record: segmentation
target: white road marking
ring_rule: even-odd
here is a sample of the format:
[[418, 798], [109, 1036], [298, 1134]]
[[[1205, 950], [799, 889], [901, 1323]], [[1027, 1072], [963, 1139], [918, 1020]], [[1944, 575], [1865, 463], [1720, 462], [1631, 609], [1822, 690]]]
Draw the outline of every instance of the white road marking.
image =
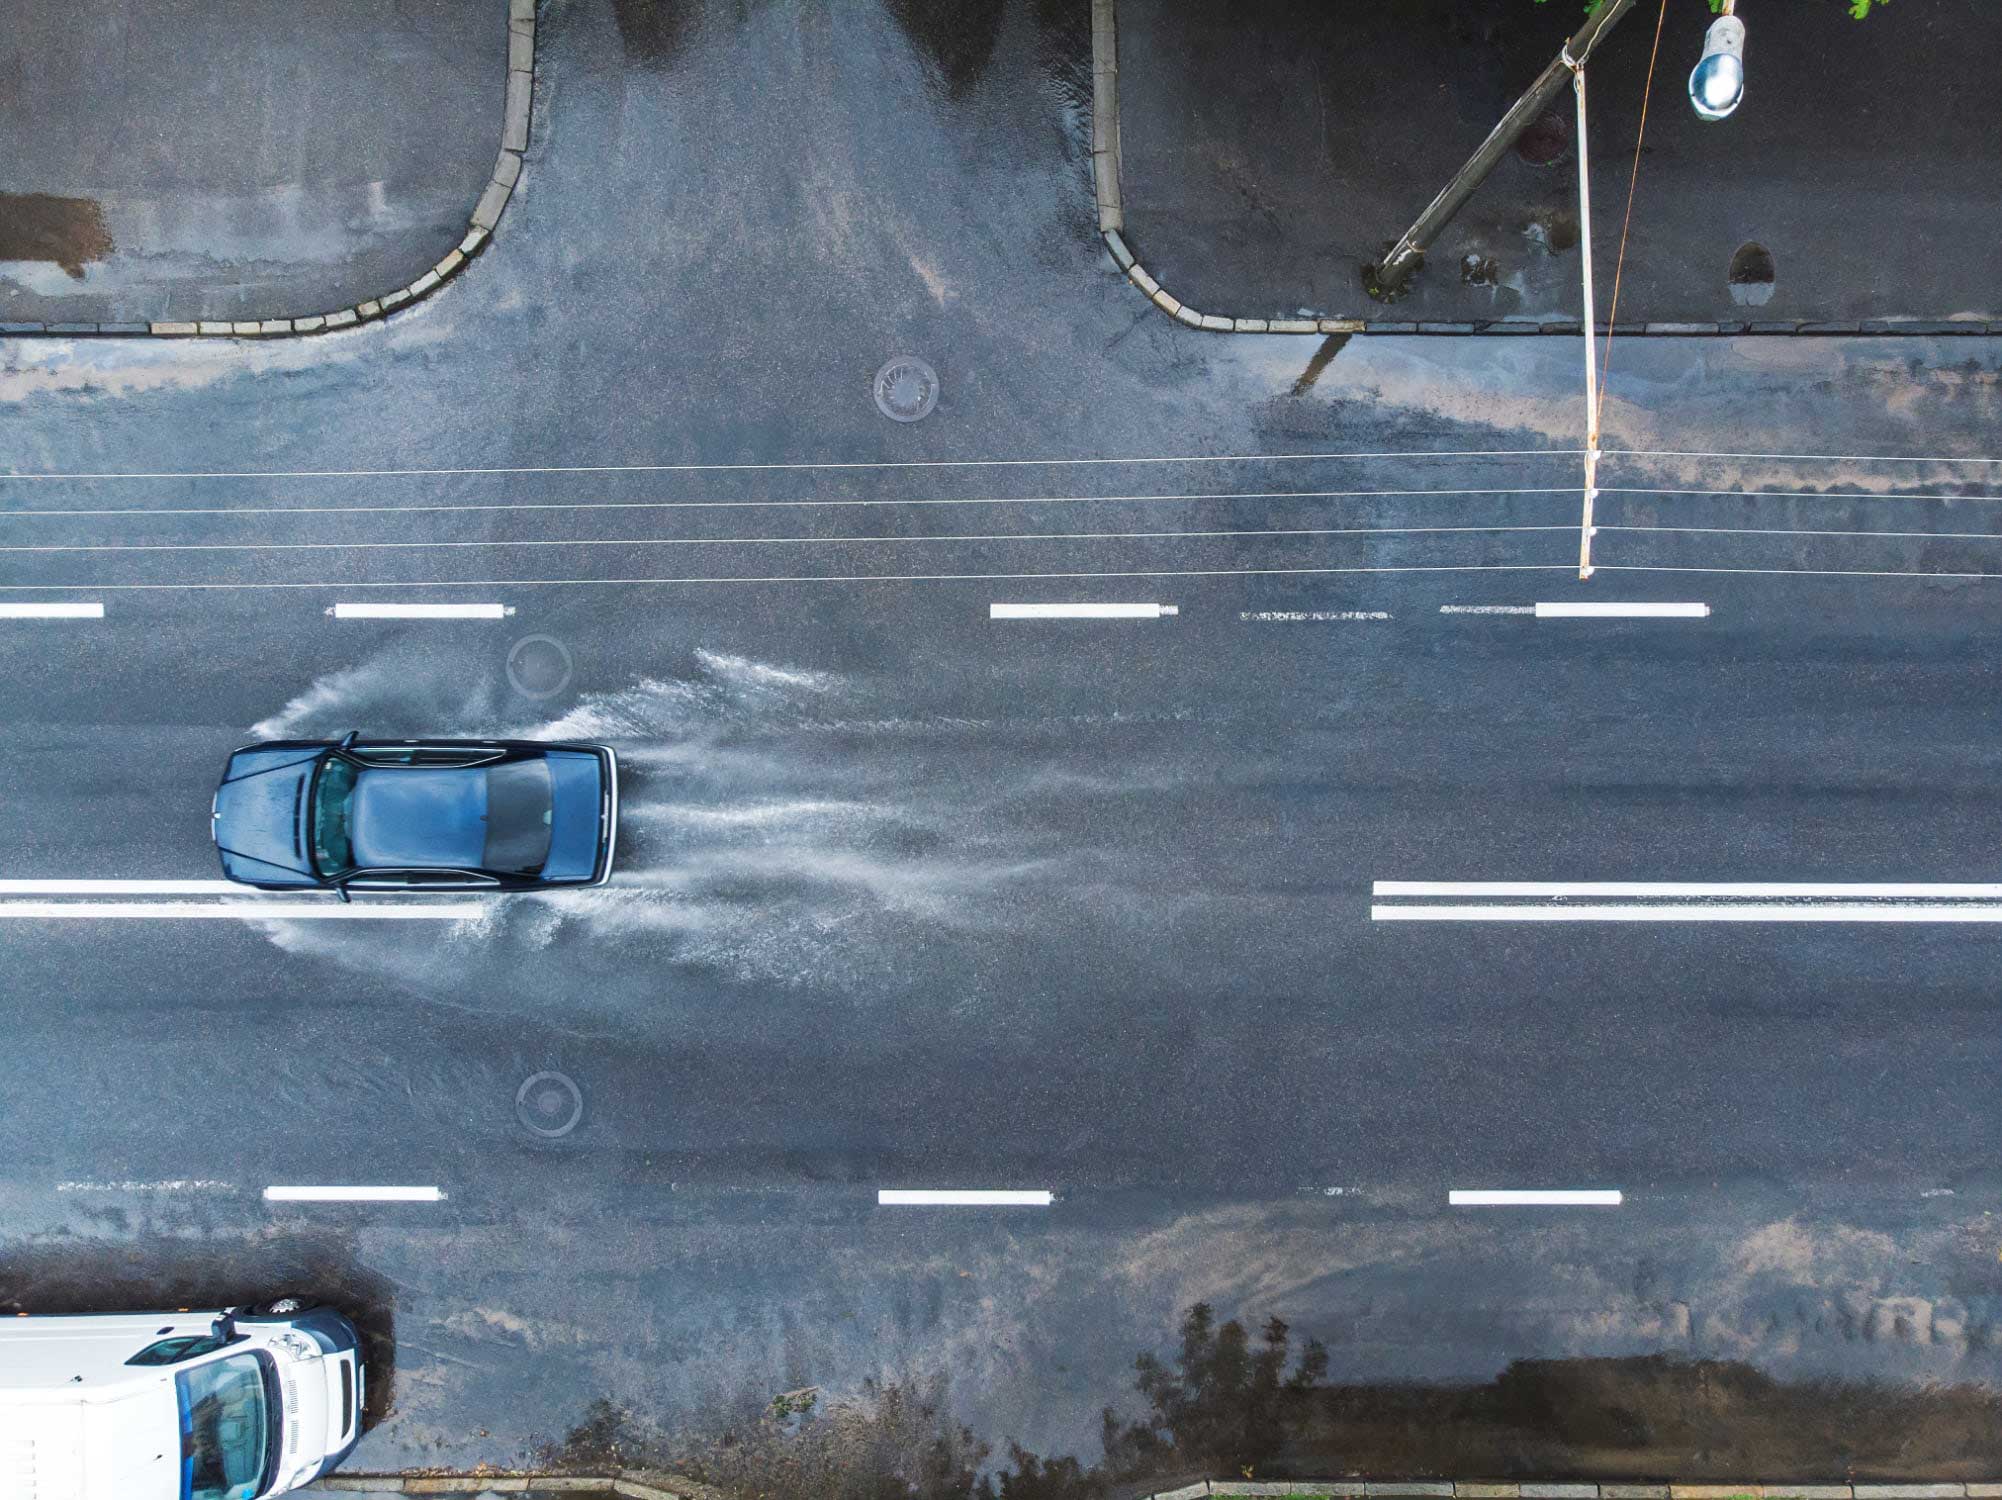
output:
[[217, 895], [255, 896], [261, 900], [276, 896], [299, 898], [326, 898], [327, 892], [312, 889], [296, 893], [258, 892], [254, 888], [226, 880], [55, 879], [9, 878], [0, 880], [0, 895], [60, 895], [83, 896], [138, 895], [168, 896]]
[[1178, 606], [1155, 603], [1080, 603], [990, 603], [990, 619], [1155, 619], [1178, 614]]
[[896, 1190], [885, 1189], [878, 1192], [878, 1206], [1050, 1206], [1053, 1202], [1053, 1193], [1041, 1190]]
[[1386, 621], [1393, 618], [1387, 611], [1264, 611], [1260, 612], [1240, 612], [1241, 621], [1270, 622], [1327, 622]]
[[1441, 605], [1439, 613], [1450, 615], [1517, 615], [1528, 616], [1536, 613], [1534, 605]]
[[1389, 452], [1323, 452], [1268, 454], [1173, 455], [882, 461], [801, 461], [779, 462], [501, 466], [291, 471], [46, 471], [0, 475], [0, 481], [52, 481], [280, 479], [435, 477], [512, 475], [958, 469], [1039, 467], [1072, 467], [1259, 462], [1402, 460], [1437, 458], [1567, 458], [1580, 456], [1582, 450], [1553, 449], [1517, 450], [1420, 450]]
[[0, 554], [99, 553], [149, 553], [427, 551], [465, 549], [620, 548], [713, 546], [934, 544], [974, 542], [1032, 542], [1090, 540], [1194, 540], [1478, 533], [1495, 534], [1573, 530], [1569, 525], [1485, 525], [1149, 530], [1048, 533], [1030, 532], [846, 535], [741, 535], [708, 537], [542, 538], [406, 541], [0, 544]]
[[345, 602], [332, 605], [327, 612], [337, 619], [503, 619], [514, 611], [499, 603], [443, 604]]
[[1407, 489], [1167, 492], [1061, 495], [893, 498], [751, 499], [569, 502], [565, 501], [480, 502], [390, 505], [310, 505], [198, 507], [72, 507], [12, 510], [9, 518], [145, 515], [205, 515], [386, 514], [464, 511], [517, 511], [838, 508], [1088, 504], [1094, 506], [1125, 503], [1453, 497], [1574, 494], [1576, 486], [1555, 487], [1454, 488], [1442, 487]]
[[104, 617], [104, 605], [100, 602], [51, 602], [0, 603], [0, 618], [45, 619], [100, 619]]
[[39, 902], [0, 902], [0, 920], [201, 919], [242, 920], [468, 920], [483, 910], [484, 902], [457, 902], [446, 904], [391, 903], [311, 906], [274, 901], [214, 902], [131, 902], [47, 901]]
[[1775, 454], [1703, 452], [1683, 450], [1634, 450], [1606, 449], [1602, 452], [1609, 456], [1668, 457], [1710, 459], [1775, 460], [1814, 462], [1883, 462], [1961, 464], [2002, 464], [2002, 457], [1973, 457], [1894, 455]]
[[82, 1192], [128, 1192], [228, 1191], [236, 1186], [228, 1181], [205, 1179], [177, 1179], [178, 1180], [142, 1181], [122, 1180], [114, 1181], [69, 1180], [58, 1182], [54, 1188], [59, 1193]]
[[[684, 575], [407, 580], [375, 580], [367, 586], [371, 588], [507, 588], [575, 586], [871, 584], [887, 582], [933, 582], [1306, 576], [1496, 572], [1575, 572], [1575, 563], [1551, 564], [1451, 564], [1230, 568], [1027, 571], [976, 573], [761, 575]], [[91, 584], [93, 590], [126, 592], [304, 590], [356, 587], [350, 582], [305, 581], [297, 582], [197, 581], [193, 582]], [[0, 592], [22, 592], [81, 587], [73, 584], [0, 584]], [[1883, 576], [1946, 577], [1998, 577], [2002, 574], [1956, 574], [1916, 572]]]
[[2002, 883], [1834, 882], [1649, 882], [1425, 881], [1380, 880], [1373, 883], [1372, 894], [1382, 897], [1516, 897], [1539, 898], [1594, 897], [1725, 898], [1784, 900], [1818, 898], [1853, 899], [2002, 900]]
[[1656, 922], [1893, 923], [2002, 923], [2002, 905], [1921, 905], [1773, 904], [1647, 905], [1586, 905], [1564, 906], [1517, 905], [1371, 906], [1372, 921], [1491, 922]]
[[1449, 1206], [1620, 1206], [1623, 1200], [1620, 1190], [1450, 1190]]
[[1563, 618], [1707, 618], [1711, 612], [1708, 604], [1697, 602], [1678, 602], [1674, 603], [1577, 601], [1573, 602], [1539, 602], [1534, 605], [1534, 616], [1539, 619]]
[[348, 1185], [344, 1186], [269, 1186], [262, 1194], [267, 1202], [439, 1202], [445, 1196], [437, 1186], [382, 1186]]

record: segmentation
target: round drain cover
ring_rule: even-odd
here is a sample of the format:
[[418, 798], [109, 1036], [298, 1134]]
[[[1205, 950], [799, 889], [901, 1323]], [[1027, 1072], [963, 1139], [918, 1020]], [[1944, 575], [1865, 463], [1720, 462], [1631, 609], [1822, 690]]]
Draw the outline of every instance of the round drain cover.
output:
[[939, 382], [935, 370], [923, 360], [910, 356], [900, 356], [887, 363], [877, 372], [873, 387], [876, 404], [885, 416], [900, 422], [915, 422], [929, 415], [937, 405]]
[[553, 696], [567, 685], [572, 675], [573, 663], [567, 648], [551, 637], [534, 635], [517, 640], [510, 649], [506, 663], [507, 676], [516, 690], [525, 696], [539, 699]]
[[581, 1092], [573, 1080], [561, 1072], [543, 1071], [530, 1076], [521, 1084], [516, 1097], [516, 1113], [521, 1122], [531, 1133], [544, 1138], [559, 1138], [571, 1133], [582, 1119], [583, 1107]]

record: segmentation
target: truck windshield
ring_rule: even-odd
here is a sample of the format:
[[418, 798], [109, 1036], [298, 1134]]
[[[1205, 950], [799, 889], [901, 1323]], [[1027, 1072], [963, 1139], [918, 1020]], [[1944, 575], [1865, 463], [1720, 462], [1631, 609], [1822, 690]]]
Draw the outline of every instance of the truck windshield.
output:
[[272, 1426], [262, 1371], [257, 1356], [245, 1352], [181, 1372], [176, 1376], [182, 1439], [182, 1500], [250, 1500], [261, 1492], [266, 1482]]
[[351, 836], [351, 801], [358, 774], [357, 768], [342, 756], [330, 754], [324, 758], [313, 783], [310, 830], [313, 862], [321, 876], [336, 876], [352, 867], [354, 860]]

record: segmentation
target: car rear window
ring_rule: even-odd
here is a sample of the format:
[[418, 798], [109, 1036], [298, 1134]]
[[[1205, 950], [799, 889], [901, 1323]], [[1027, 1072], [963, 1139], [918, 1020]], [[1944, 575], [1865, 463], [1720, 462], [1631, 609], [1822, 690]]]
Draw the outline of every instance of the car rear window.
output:
[[528, 874], [539, 872], [547, 859], [550, 846], [552, 805], [550, 775], [543, 759], [507, 762], [488, 769], [487, 820], [483, 868], [501, 873]]

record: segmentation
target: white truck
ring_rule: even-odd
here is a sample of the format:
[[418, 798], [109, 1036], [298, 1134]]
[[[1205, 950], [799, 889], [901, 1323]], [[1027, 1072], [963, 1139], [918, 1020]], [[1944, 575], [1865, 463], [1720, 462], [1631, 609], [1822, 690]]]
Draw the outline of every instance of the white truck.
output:
[[287, 1298], [252, 1308], [191, 1312], [0, 1316], [0, 1496], [7, 1500], [253, 1500], [291, 1490], [331, 1470], [351, 1452], [360, 1435], [365, 1386], [356, 1330], [340, 1313]]

